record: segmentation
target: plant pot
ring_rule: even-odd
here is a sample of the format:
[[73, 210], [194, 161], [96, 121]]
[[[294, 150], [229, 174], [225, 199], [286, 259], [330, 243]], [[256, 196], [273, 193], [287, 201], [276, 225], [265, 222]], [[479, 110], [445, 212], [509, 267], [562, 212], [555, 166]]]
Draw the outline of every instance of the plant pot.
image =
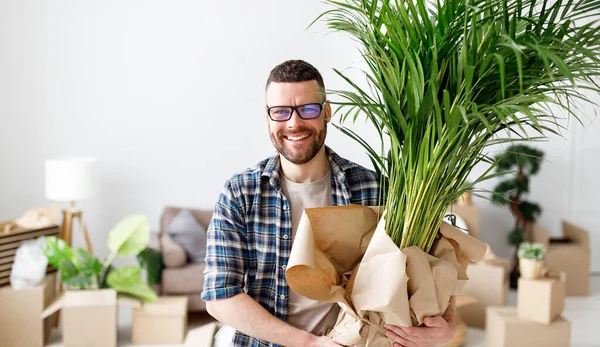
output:
[[528, 279], [536, 279], [541, 277], [542, 269], [544, 263], [543, 260], [538, 261], [538, 260], [533, 259], [519, 258], [519, 268], [521, 277]]

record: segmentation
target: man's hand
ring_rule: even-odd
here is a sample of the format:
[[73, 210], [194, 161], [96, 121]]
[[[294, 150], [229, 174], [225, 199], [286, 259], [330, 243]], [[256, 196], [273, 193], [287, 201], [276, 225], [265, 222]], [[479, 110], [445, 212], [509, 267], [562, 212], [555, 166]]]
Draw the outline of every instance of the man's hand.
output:
[[393, 347], [430, 347], [443, 345], [448, 342], [454, 337], [456, 325], [455, 322], [455, 297], [452, 296], [448, 307], [443, 316], [429, 317], [424, 318], [424, 326], [414, 327], [402, 327], [391, 325], [384, 325], [389, 330], [385, 333], [389, 338], [395, 342]]
[[315, 340], [314, 338], [311, 342], [309, 346], [312, 347], [344, 347], [341, 345], [336, 343], [329, 337], [325, 336], [317, 337], [315, 335]]

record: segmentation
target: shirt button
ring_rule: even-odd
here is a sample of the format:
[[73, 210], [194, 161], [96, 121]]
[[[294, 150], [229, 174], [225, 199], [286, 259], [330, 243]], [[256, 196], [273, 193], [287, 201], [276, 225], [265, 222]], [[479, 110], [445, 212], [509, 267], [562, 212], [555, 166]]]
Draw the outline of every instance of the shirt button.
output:
[[280, 299], [283, 300], [285, 299], [285, 295], [280, 295]]
[[286, 205], [284, 205], [283, 208], [284, 211], [287, 211], [288, 210], [288, 206]]
[[287, 240], [289, 237], [286, 233], [283, 237], [283, 238]]
[[284, 265], [280, 267], [284, 270], [286, 270], [287, 266], [286, 268], [286, 265]]

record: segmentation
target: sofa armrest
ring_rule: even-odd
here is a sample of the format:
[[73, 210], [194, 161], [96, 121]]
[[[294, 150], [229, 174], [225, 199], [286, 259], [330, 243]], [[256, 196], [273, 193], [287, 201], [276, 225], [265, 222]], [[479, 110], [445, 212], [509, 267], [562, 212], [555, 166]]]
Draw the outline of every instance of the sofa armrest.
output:
[[147, 244], [147, 247], [155, 250], [160, 252], [161, 251], [160, 240], [160, 236], [158, 232], [152, 232], [151, 231], [149, 240]]
[[163, 264], [168, 268], [175, 268], [184, 266], [187, 262], [187, 255], [184, 249], [172, 240], [168, 234], [169, 233], [164, 233], [160, 236], [161, 244], [161, 251], [163, 259]]

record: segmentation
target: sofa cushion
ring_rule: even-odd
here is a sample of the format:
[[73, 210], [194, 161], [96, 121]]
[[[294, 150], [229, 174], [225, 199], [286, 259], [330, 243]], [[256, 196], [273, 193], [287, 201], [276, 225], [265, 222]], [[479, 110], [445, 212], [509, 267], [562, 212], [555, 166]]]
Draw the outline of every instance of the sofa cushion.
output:
[[172, 240], [184, 249], [190, 263], [199, 264], [204, 262], [206, 251], [206, 228], [200, 224], [189, 209], [182, 209], [171, 221], [168, 227], [168, 233]]
[[162, 290], [165, 295], [192, 294], [198, 294], [202, 292], [204, 283], [204, 279], [203, 272], [205, 268], [205, 264], [190, 264], [186, 266], [178, 268], [164, 268], [162, 275]]

